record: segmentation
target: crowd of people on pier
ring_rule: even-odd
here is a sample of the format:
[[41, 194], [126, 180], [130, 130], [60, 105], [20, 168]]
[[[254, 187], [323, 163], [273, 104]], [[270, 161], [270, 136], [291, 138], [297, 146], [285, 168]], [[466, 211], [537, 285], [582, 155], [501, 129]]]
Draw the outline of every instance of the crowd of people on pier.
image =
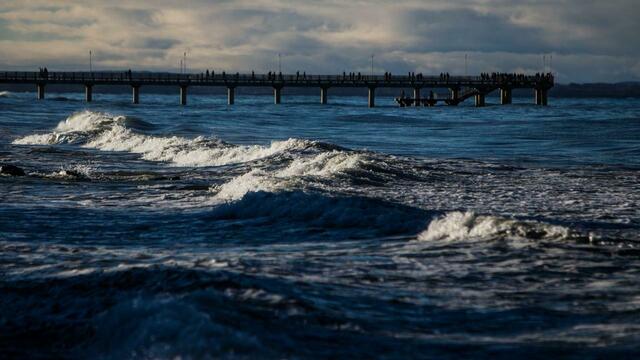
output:
[[39, 68], [39, 77], [42, 78], [47, 78], [48, 76], [48, 69], [46, 67], [44, 67]]
[[[490, 73], [484, 72], [475, 78], [485, 82], [497, 82], [501, 83], [530, 81], [541, 82], [548, 82], [553, 83], [554, 77], [552, 73], [537, 73], [534, 75], [528, 75], [521, 73], [506, 73], [494, 72]], [[393, 76], [391, 72], [385, 72], [383, 76], [383, 81], [388, 82], [395, 80], [406, 81], [407, 77], [410, 81], [422, 81], [426, 80], [433, 81], [437, 79], [442, 82], [455, 81], [460, 78], [451, 78], [450, 74], [445, 72], [439, 74], [439, 77], [431, 76], [426, 78], [422, 73], [408, 72], [406, 77], [402, 76]], [[294, 80], [296, 81], [321, 80], [320, 76], [312, 76], [308, 75], [304, 72], [296, 71], [295, 75], [283, 75], [282, 72], [269, 71], [267, 74], [261, 75], [261, 80], [274, 81]], [[380, 76], [364, 75], [360, 72], [345, 72], [334, 77], [327, 76], [326, 80], [344, 81], [365, 81], [379, 79]], [[216, 74], [214, 70], [205, 69], [206, 71], [196, 74], [183, 74], [190, 78], [202, 81], [211, 81], [216, 79]], [[239, 71], [229, 77], [227, 73], [223, 71], [218, 76], [218, 78], [239, 80], [241, 77]], [[47, 67], [41, 67], [38, 74], [39, 78], [46, 79], [50, 77]], [[121, 73], [121, 79], [127, 79], [131, 81], [134, 78], [131, 69]], [[250, 80], [257, 80], [255, 71], [251, 71]], [[242, 75], [243, 79], [247, 79], [248, 75]], [[109, 73], [114, 79], [114, 73]]]
[[[480, 77], [483, 81], [506, 82], [523, 81], [530, 80], [531, 76], [526, 74], [518, 73], [502, 73], [494, 72], [492, 73], [481, 73]], [[552, 82], [554, 77], [552, 73], [536, 73], [534, 77], [536, 81], [541, 81], [543, 80]]]

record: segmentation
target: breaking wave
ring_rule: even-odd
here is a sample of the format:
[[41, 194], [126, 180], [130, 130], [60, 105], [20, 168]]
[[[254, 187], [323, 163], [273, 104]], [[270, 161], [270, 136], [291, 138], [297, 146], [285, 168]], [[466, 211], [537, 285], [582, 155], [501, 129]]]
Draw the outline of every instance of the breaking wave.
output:
[[216, 197], [221, 200], [238, 200], [250, 192], [262, 191], [273, 192], [294, 188], [304, 188], [308, 183], [305, 178], [311, 177], [316, 178], [328, 178], [358, 167], [362, 163], [366, 162], [366, 158], [363, 154], [335, 151], [325, 152], [309, 157], [301, 157], [294, 160], [281, 170], [267, 171], [260, 169], [254, 169], [242, 175], [238, 176], [223, 184], [211, 188], [212, 192], [216, 192]]
[[243, 146], [228, 144], [220, 140], [201, 137], [190, 139], [176, 136], [164, 137], [147, 135], [134, 131], [136, 128], [144, 130], [153, 125], [138, 119], [87, 111], [72, 115], [58, 124], [56, 128], [50, 133], [29, 135], [15, 140], [12, 144], [25, 145], [80, 144], [84, 147], [97, 149], [105, 151], [122, 151], [140, 154], [144, 160], [167, 162], [177, 166], [192, 166], [197, 167], [216, 166], [253, 161], [289, 151], [303, 150], [316, 147], [320, 149], [325, 148], [324, 144], [313, 141], [297, 139], [290, 139], [283, 141], [274, 141], [268, 146], [253, 145]]
[[3, 98], [10, 97], [11, 93], [8, 91], [0, 91], [0, 98]]
[[468, 239], [477, 240], [504, 239], [541, 239], [558, 240], [576, 237], [577, 235], [565, 227], [532, 221], [522, 221], [494, 216], [477, 215], [473, 212], [450, 212], [441, 217], [434, 219], [429, 225], [427, 229], [418, 235], [418, 240], [425, 241], [443, 240], [448, 241], [455, 241]]

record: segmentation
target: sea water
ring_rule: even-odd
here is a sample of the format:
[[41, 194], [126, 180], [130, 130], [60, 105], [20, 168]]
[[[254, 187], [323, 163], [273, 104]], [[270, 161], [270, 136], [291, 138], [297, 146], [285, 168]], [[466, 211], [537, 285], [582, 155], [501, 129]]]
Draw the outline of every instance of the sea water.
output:
[[532, 99], [515, 99], [513, 106], [397, 108], [390, 98], [379, 98], [379, 107], [367, 109], [365, 97], [330, 97], [330, 105], [320, 105], [317, 96], [285, 96], [281, 105], [273, 105], [271, 97], [239, 94], [233, 107], [222, 96], [193, 95], [185, 107], [178, 106], [178, 96], [143, 94], [140, 105], [130, 104], [130, 96], [95, 94], [95, 102], [86, 104], [79, 93], [48, 94], [48, 100], [36, 101], [33, 93], [0, 93], [0, 163], [22, 167], [27, 176], [0, 176], [0, 350], [6, 357], [139, 358], [288, 358], [383, 357], [476, 358], [566, 356], [585, 358], [640, 355], [640, 99], [551, 99], [548, 108], [532, 105]]

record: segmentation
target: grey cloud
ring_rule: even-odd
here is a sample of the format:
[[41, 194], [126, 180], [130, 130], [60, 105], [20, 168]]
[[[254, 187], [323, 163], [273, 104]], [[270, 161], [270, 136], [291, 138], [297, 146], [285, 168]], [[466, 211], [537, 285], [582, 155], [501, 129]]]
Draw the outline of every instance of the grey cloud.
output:
[[[439, 0], [422, 0], [360, 2], [267, 0], [253, 1], [216, 1], [196, 0], [183, 3], [159, 0], [148, 4], [121, 0], [107, 2], [70, 0], [59, 6], [49, 6], [17, 0], [5, 0], [0, 6], [0, 51], [8, 64], [16, 67], [31, 63], [38, 64], [51, 61], [72, 66], [89, 47], [102, 56], [96, 56], [96, 63], [105, 67], [147, 67], [157, 69], [174, 69], [185, 49], [190, 49], [189, 64], [194, 69], [214, 66], [232, 71], [271, 70], [275, 68], [277, 53], [284, 53], [283, 65], [286, 70], [314, 72], [370, 71], [369, 56], [375, 52], [375, 71], [461, 72], [464, 68], [464, 53], [472, 54], [470, 72], [491, 71], [540, 70], [542, 53], [553, 53], [555, 66], [561, 81], [640, 80], [640, 22], [636, 20], [640, 5], [638, 0], [593, 1], [589, 0], [469, 0], [461, 1]], [[39, 17], [30, 23], [29, 12], [38, 12]]]
[[398, 23], [399, 36], [407, 36], [412, 39], [410, 49], [417, 51], [432, 51], [436, 52], [457, 51], [475, 51], [486, 52], [507, 51], [517, 53], [532, 53], [550, 50], [548, 46], [542, 39], [542, 33], [540, 29], [519, 26], [509, 22], [506, 18], [492, 14], [482, 14], [469, 9], [440, 11], [416, 10], [405, 13], [398, 18]]
[[181, 43], [181, 41], [169, 38], [158, 38], [149, 37], [145, 38], [138, 38], [130, 39], [123, 44], [128, 47], [136, 48], [141, 49], [153, 49], [164, 50], [169, 49]]

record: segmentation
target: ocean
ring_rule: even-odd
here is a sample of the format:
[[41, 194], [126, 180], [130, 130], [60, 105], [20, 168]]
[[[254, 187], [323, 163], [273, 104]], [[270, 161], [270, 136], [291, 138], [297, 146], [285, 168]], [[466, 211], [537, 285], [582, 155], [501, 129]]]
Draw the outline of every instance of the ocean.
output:
[[192, 95], [186, 107], [178, 106], [178, 95], [146, 95], [143, 88], [140, 105], [131, 104], [130, 94], [94, 94], [94, 103], [84, 103], [82, 93], [49, 93], [45, 101], [36, 101], [33, 93], [0, 92], [0, 162], [24, 169], [25, 176], [0, 175], [0, 352], [3, 358], [199, 359], [204, 358], [571, 358], [640, 357], [640, 99], [550, 99], [550, 107], [536, 107], [530, 98], [514, 98], [514, 105], [498, 106], [496, 98], [487, 98], [488, 107], [397, 108], [391, 98], [379, 97], [376, 108], [367, 109], [365, 97], [329, 97], [329, 105], [320, 105], [318, 96], [283, 95], [283, 104], [274, 106], [272, 97], [239, 94], [231, 107], [223, 96]]

